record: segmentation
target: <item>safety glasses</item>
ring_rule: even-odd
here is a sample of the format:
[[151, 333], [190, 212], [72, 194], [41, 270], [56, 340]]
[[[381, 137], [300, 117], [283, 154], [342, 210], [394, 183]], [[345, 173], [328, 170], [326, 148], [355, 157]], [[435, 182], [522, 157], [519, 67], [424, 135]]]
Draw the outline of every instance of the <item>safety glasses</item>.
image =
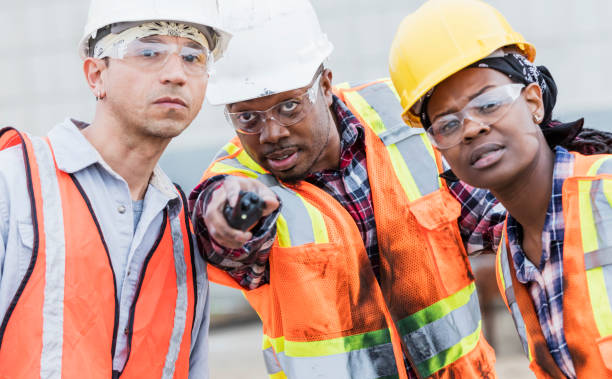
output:
[[229, 112], [225, 109], [225, 116], [239, 134], [259, 134], [263, 129], [268, 120], [273, 120], [283, 126], [291, 126], [303, 120], [310, 108], [310, 106], [316, 102], [319, 84], [322, 73], [319, 73], [313, 83], [306, 92], [294, 98], [279, 103], [263, 111], [251, 111]]
[[437, 117], [426, 131], [433, 145], [441, 149], [446, 149], [454, 146], [460, 143], [463, 137], [463, 131], [466, 118], [482, 125], [491, 125], [503, 118], [520, 95], [520, 94], [525, 85], [512, 83], [500, 86], [491, 89], [471, 100], [461, 111]]
[[172, 44], [163, 42], [153, 38], [148, 37], [141, 39], [137, 39], [131, 42], [121, 50], [112, 48], [106, 56], [117, 59], [121, 59], [130, 64], [143, 70], [152, 71], [159, 70], [165, 66], [171, 56], [175, 54], [180, 58], [185, 72], [189, 75], [200, 76], [208, 73], [210, 64], [213, 61], [211, 52], [205, 47], [195, 42], [189, 42], [183, 45]]

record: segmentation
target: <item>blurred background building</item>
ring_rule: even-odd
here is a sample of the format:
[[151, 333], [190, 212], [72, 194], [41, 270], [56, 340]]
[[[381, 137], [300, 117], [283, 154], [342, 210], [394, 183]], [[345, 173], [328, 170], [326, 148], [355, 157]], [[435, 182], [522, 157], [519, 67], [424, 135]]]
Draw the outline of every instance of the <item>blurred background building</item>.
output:
[[[76, 49], [87, 15], [88, 0], [18, 1], [2, 0], [0, 11], [0, 118], [0, 126], [11, 125], [36, 134], [43, 134], [67, 116], [90, 122], [95, 109], [94, 97], [87, 88]], [[584, 116], [588, 127], [612, 130], [609, 120], [612, 115], [612, 76], [609, 71], [612, 57], [609, 40], [612, 35], [612, 2], [605, 0], [517, 0], [511, 1], [491, 0], [514, 27], [537, 47], [536, 62], [547, 66], [554, 76], [559, 88], [556, 116], [562, 120]], [[312, 0], [323, 28], [336, 47], [328, 65], [333, 69], [335, 82], [372, 79], [387, 76], [387, 52], [400, 19], [421, 5], [423, 0]], [[211, 342], [211, 378], [264, 378], [264, 366], [260, 356], [260, 334], [257, 324], [237, 326], [236, 322], [255, 317], [240, 294], [235, 291], [214, 287], [212, 292], [213, 326]], [[160, 165], [188, 192], [193, 188], [216, 151], [234, 133], [225, 121], [221, 109], [206, 105], [189, 129], [170, 144]], [[510, 318], [497, 295], [491, 257], [477, 257], [475, 261], [482, 303], [487, 308], [485, 328], [498, 353], [498, 368], [502, 378], [533, 377], [528, 371]]]

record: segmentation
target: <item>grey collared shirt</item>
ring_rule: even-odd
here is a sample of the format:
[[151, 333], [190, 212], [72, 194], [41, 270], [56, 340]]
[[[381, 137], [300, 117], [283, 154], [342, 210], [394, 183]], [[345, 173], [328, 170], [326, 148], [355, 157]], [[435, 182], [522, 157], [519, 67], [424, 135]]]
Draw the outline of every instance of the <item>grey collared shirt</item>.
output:
[[[48, 135], [58, 166], [61, 170], [74, 175], [89, 198], [107, 244], [116, 280], [119, 309], [119, 320], [113, 370], [122, 370], [126, 362], [128, 352], [127, 329], [130, 309], [135, 297], [141, 270], [147, 254], [154, 244], [159, 232], [163, 218], [163, 211], [166, 207], [171, 220], [179, 216], [182, 204], [173, 184], [159, 167], [155, 168], [144, 198], [142, 212], [139, 222], [135, 226], [132, 202], [127, 182], [109, 167], [72, 121], [68, 119], [52, 129]], [[19, 145], [0, 151], [0, 319], [1, 321], [28, 267], [32, 252], [33, 237], [30, 204], [27, 190], [22, 151]], [[198, 307], [192, 337], [192, 346], [190, 358], [190, 378], [208, 378], [208, 331], [209, 315], [206, 267], [201, 255], [195, 252], [198, 293]], [[194, 240], [193, 247], [198, 248]]]

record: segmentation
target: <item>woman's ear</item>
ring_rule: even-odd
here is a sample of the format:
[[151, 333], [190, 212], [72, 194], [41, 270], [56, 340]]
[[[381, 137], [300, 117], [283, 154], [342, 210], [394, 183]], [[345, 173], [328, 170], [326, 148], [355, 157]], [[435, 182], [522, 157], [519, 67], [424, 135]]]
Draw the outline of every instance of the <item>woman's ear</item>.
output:
[[331, 69], [324, 69], [321, 74], [321, 78], [320, 80], [322, 92], [324, 97], [325, 97], [327, 106], [330, 107], [333, 101], [332, 85], [332, 81], [333, 75]]
[[527, 85], [523, 91], [523, 95], [525, 99], [530, 112], [531, 112], [534, 122], [537, 124], [543, 120], [545, 111], [544, 106], [542, 95], [542, 91], [540, 87], [537, 83], [532, 83]]

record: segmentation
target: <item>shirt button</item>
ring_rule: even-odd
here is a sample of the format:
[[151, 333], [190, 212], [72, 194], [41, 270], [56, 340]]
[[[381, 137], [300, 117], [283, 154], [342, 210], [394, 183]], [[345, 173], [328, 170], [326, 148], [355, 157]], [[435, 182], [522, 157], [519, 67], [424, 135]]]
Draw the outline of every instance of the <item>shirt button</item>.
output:
[[124, 329], [124, 334], [127, 335], [129, 334], [129, 331], [127, 327]]
[[120, 214], [124, 214], [126, 211], [126, 207], [123, 205], [119, 205], [121, 206], [118, 206], [117, 210]]

